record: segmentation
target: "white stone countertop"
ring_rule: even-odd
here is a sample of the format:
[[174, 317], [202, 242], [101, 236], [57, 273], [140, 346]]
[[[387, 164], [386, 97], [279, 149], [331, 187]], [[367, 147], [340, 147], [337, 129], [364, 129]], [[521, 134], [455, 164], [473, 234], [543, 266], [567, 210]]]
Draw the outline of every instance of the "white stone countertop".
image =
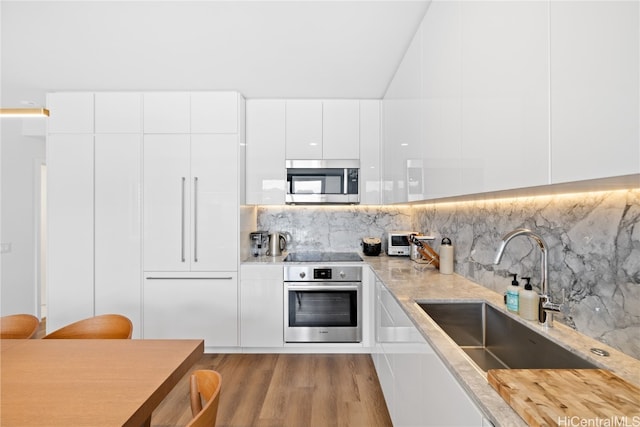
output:
[[[503, 300], [503, 295], [475, 283], [457, 274], [447, 275], [440, 274], [434, 267], [414, 262], [407, 257], [392, 257], [382, 255], [375, 257], [363, 256], [364, 262], [370, 266], [378, 277], [391, 292], [418, 329], [476, 404], [496, 426], [527, 426], [524, 421], [489, 384], [485, 373], [474, 365], [468, 357], [417, 304], [415, 300], [426, 301], [455, 302], [466, 301], [484, 301], [521, 323], [537, 331], [552, 341], [590, 361], [600, 367], [609, 370], [634, 385], [640, 386], [640, 361], [600, 342], [584, 335], [556, 321], [553, 328], [544, 329], [535, 321], [528, 321], [506, 311]], [[248, 259], [245, 263], [283, 264], [284, 254], [280, 257], [261, 257]], [[606, 350], [610, 353], [609, 357], [596, 356], [589, 350], [594, 347]]]

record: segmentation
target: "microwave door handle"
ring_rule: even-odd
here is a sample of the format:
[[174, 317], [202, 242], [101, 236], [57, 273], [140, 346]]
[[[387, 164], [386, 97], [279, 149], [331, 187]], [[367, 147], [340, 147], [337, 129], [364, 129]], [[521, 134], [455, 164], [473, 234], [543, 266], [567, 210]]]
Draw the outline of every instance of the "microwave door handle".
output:
[[343, 171], [343, 189], [342, 194], [348, 194], [348, 189], [349, 177], [348, 170], [346, 167]]

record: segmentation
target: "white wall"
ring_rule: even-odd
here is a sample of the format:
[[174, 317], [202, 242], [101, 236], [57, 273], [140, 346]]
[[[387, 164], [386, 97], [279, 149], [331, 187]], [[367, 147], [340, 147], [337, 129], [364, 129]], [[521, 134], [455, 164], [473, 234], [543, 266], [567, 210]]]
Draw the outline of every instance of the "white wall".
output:
[[38, 305], [36, 288], [38, 281], [36, 276], [38, 259], [36, 246], [38, 223], [38, 219], [35, 215], [39, 205], [38, 196], [34, 191], [39, 188], [39, 165], [36, 160], [45, 158], [45, 146], [44, 137], [26, 137], [22, 135], [22, 119], [2, 119], [0, 152], [1, 162], [1, 190], [0, 209], [1, 213], [0, 240], [3, 244], [11, 244], [11, 251], [1, 255], [0, 314], [27, 313], [38, 314]]

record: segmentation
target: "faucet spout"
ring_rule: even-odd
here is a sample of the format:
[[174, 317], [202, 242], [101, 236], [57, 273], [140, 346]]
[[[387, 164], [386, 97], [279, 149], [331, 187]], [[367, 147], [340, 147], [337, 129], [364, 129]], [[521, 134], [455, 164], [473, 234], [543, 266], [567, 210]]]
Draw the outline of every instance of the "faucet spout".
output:
[[[532, 239], [537, 245], [541, 252], [541, 261], [540, 265], [541, 273], [541, 299], [550, 304], [550, 301], [548, 287], [548, 252], [547, 245], [542, 237], [529, 229], [523, 228], [519, 228], [512, 231], [503, 236], [495, 256], [494, 264], [499, 264], [502, 258], [505, 249], [509, 242], [514, 238], [518, 236], [526, 236]], [[546, 308], [541, 305], [539, 312], [539, 322], [545, 326], [551, 327], [553, 322], [553, 316], [551, 311], [548, 316]]]

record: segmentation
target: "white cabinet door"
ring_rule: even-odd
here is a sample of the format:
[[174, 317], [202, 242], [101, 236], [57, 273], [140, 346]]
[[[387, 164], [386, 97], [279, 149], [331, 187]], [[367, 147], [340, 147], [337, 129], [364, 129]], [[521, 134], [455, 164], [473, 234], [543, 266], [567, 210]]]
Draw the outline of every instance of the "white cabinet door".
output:
[[133, 338], [141, 338], [141, 273], [142, 269], [141, 254], [141, 156], [142, 136], [133, 134], [112, 134], [95, 136], [95, 272], [95, 314], [118, 313], [126, 316], [133, 322]]
[[360, 105], [359, 123], [360, 131], [360, 184], [361, 204], [370, 205], [379, 205], [381, 202], [381, 165], [380, 156], [381, 144], [380, 131], [381, 127], [380, 116], [381, 103], [377, 100], [361, 100]]
[[550, 2], [551, 30], [551, 138], [552, 160], [551, 183], [556, 183], [640, 173], [640, 86], [640, 36], [640, 4], [636, 1], [583, 1], [579, 2]]
[[54, 134], [47, 137], [47, 223], [48, 227], [47, 246], [48, 261], [47, 266], [48, 291], [47, 316], [47, 333], [74, 321], [93, 316], [94, 290], [94, 171], [93, 167], [94, 155], [94, 135], [82, 135]]
[[322, 159], [322, 101], [318, 100], [286, 100], [286, 159]]
[[86, 92], [66, 92], [64, 93], [49, 93], [47, 96], [47, 107], [50, 111], [50, 116], [47, 120], [48, 133], [92, 133], [94, 130], [94, 94]]
[[238, 252], [238, 140], [236, 135], [144, 135], [144, 270], [163, 271], [194, 271], [237, 270]]
[[246, 180], [247, 204], [283, 205], [285, 201], [286, 178], [285, 165], [285, 100], [249, 100], [246, 104], [246, 140], [247, 155], [246, 162]]
[[387, 408], [393, 423], [395, 423], [397, 418], [396, 414], [397, 410], [396, 398], [394, 385], [395, 381], [392, 365], [388, 358], [386, 353], [379, 354], [379, 364], [376, 368], [377, 373]]
[[138, 133], [142, 132], [142, 94], [133, 92], [99, 92], [95, 94], [95, 133]]
[[322, 102], [322, 158], [327, 159], [359, 159], [360, 155], [359, 146], [360, 135], [359, 122], [359, 102], [356, 100], [328, 100]]
[[431, 3], [422, 23], [422, 54], [424, 63], [429, 65], [422, 68], [422, 122], [424, 173], [424, 195], [426, 199], [453, 196], [463, 193], [461, 182], [462, 106], [461, 86], [462, 72], [462, 60], [461, 1], [452, 2], [435, 2]]
[[423, 401], [427, 403], [422, 408], [426, 426], [483, 426], [485, 419], [483, 414], [435, 353], [423, 354], [423, 361], [421, 379], [423, 386]]
[[238, 133], [238, 92], [192, 92], [190, 95], [191, 108], [191, 133], [214, 133], [233, 134]]
[[238, 137], [234, 134], [226, 135], [191, 135], [190, 162], [191, 167], [188, 186], [191, 201], [189, 214], [190, 232], [186, 242], [190, 246], [188, 259], [191, 271], [207, 271], [222, 270], [237, 271], [238, 267], [238, 154]]
[[283, 330], [284, 325], [283, 316], [283, 267], [279, 265], [253, 265], [243, 264], [241, 268], [240, 303], [241, 313], [240, 325], [241, 347], [283, 347], [284, 343]]
[[144, 94], [143, 128], [145, 133], [171, 134], [178, 133], [190, 133], [190, 95], [186, 92], [151, 92]]
[[464, 2], [462, 6], [462, 111], [462, 183], [465, 194], [535, 186], [548, 184], [549, 168], [549, 144], [548, 140], [549, 92], [548, 2], [494, 2], [482, 1], [478, 2]]
[[237, 302], [237, 272], [207, 273], [187, 273], [181, 276], [158, 272], [145, 272], [143, 304], [144, 322], [143, 338], [148, 339], [205, 339], [205, 347], [229, 347], [238, 345]]
[[414, 37], [385, 95], [383, 104], [384, 112], [384, 151], [383, 160], [384, 164], [383, 195], [384, 203], [408, 202], [410, 192], [413, 199], [419, 199], [424, 185], [421, 174], [412, 173], [410, 184], [408, 181], [409, 175], [409, 161], [420, 161], [422, 156], [421, 135], [420, 97], [421, 83], [421, 34], [420, 29]]
[[143, 189], [144, 209], [144, 269], [152, 271], [185, 271], [189, 269], [190, 252], [191, 246], [188, 242], [191, 218], [189, 211], [191, 193], [189, 189], [190, 185], [190, 135], [144, 135]]

